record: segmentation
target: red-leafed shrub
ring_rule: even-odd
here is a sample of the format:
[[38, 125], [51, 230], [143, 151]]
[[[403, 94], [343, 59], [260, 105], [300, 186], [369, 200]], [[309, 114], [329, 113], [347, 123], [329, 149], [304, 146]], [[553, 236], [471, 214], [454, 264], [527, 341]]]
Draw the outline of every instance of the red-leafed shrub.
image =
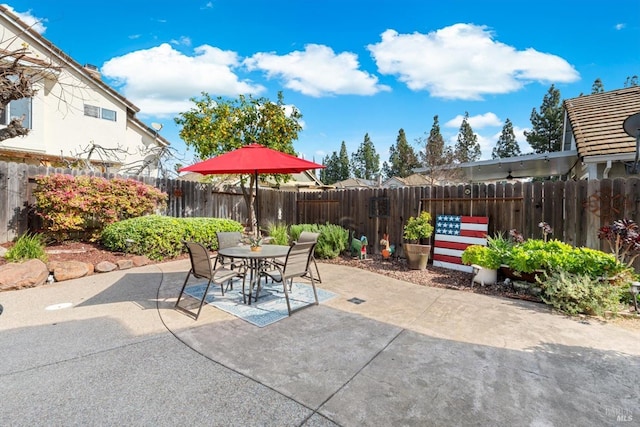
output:
[[40, 176], [36, 178], [37, 185], [34, 191], [36, 202], [36, 213], [43, 219], [45, 232], [56, 240], [61, 241], [72, 237], [87, 240], [95, 240], [105, 226], [118, 221], [154, 213], [166, 205], [167, 195], [156, 188], [132, 179], [108, 179], [97, 177], [56, 174], [48, 176]]

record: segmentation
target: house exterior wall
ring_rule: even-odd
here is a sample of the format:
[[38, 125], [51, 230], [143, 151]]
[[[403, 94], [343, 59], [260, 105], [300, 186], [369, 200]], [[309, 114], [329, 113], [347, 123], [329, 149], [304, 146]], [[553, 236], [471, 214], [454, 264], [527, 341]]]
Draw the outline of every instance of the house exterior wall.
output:
[[[129, 118], [135, 114], [134, 106], [111, 90], [105, 88], [103, 83], [92, 77], [90, 73], [77, 63], [65, 61], [64, 56], [56, 56], [56, 51], [30, 32], [24, 31], [4, 15], [0, 13], [0, 29], [3, 33], [0, 42], [0, 49], [11, 52], [28, 45], [28, 65], [52, 70], [34, 84], [38, 91], [32, 99], [32, 128], [27, 136], [0, 141], [0, 158], [22, 161], [26, 163], [51, 163], [63, 155], [68, 161], [79, 156], [87, 160], [87, 155], [80, 154], [93, 144], [104, 148], [121, 150], [112, 159], [102, 159], [97, 155], [92, 155], [90, 160], [108, 162], [116, 171], [118, 164], [129, 164], [142, 161], [148, 154], [148, 149], [157, 145], [157, 135]], [[85, 115], [85, 104], [99, 108], [99, 117]], [[115, 120], [109, 120], [102, 117], [102, 108], [115, 113]], [[156, 169], [146, 171], [153, 175]]]

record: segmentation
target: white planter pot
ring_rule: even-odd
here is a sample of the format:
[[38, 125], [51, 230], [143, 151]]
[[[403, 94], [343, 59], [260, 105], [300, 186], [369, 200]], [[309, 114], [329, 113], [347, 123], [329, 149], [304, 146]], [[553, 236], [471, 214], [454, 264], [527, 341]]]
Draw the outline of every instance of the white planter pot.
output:
[[478, 265], [472, 265], [474, 273], [473, 282], [477, 283], [483, 286], [488, 285], [495, 284], [497, 281], [497, 269], [489, 269], [482, 267]]

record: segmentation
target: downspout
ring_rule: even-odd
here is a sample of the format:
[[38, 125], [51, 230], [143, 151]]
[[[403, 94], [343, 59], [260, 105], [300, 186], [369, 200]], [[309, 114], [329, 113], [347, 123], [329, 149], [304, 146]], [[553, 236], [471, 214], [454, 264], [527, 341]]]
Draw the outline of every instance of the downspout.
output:
[[604, 170], [603, 171], [603, 176], [602, 174], [603, 179], [607, 179], [608, 178], [608, 174], [612, 166], [612, 164], [611, 160], [608, 160], [606, 164], [606, 166]]

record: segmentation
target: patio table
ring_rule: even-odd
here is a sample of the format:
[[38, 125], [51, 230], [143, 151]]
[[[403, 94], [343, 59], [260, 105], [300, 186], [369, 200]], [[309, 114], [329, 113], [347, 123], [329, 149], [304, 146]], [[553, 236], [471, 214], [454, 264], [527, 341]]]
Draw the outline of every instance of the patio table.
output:
[[263, 245], [259, 251], [252, 251], [248, 245], [246, 246], [237, 246], [219, 249], [218, 254], [226, 257], [243, 259], [247, 260], [251, 272], [248, 304], [251, 305], [251, 301], [253, 289], [257, 283], [254, 301], [257, 301], [260, 288], [259, 282], [264, 265], [263, 260], [284, 257], [288, 254], [290, 246], [284, 245]]

